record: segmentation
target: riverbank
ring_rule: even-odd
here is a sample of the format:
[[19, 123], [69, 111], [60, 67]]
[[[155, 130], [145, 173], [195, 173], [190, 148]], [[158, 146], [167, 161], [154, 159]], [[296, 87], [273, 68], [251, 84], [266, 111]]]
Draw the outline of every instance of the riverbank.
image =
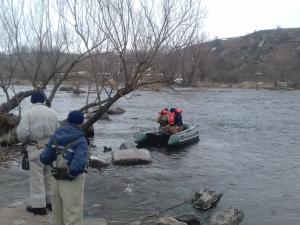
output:
[[[199, 82], [190, 86], [183, 86], [186, 87], [190, 87], [203, 89], [212, 88], [224, 88], [247, 89], [254, 89], [258, 90], [262, 89], [275, 90], [299, 90], [300, 88], [300, 83], [299, 83], [295, 81], [290, 81], [286, 82], [247, 82], [233, 83], [211, 82]], [[61, 87], [66, 86], [74, 86], [79, 87], [88, 86], [88, 81], [87, 83], [84, 79], [79, 85], [78, 81], [66, 80], [61, 86]], [[150, 86], [145, 86], [145, 87], [141, 89], [149, 89], [157, 91], [165, 87], [165, 85], [163, 84], [154, 84]], [[16, 80], [14, 85], [31, 85], [30, 81], [28, 80]], [[178, 86], [182, 87], [182, 84], [178, 83], [175, 83], [174, 86]], [[110, 81], [113, 82], [115, 86], [116, 85], [116, 81]], [[54, 85], [51, 82], [50, 85]]]
[[[47, 216], [32, 215], [34, 214], [25, 211], [26, 205], [27, 205], [25, 201], [19, 201], [13, 203], [6, 207], [1, 206], [0, 209], [0, 217], [1, 219], [0, 224], [3, 225], [51, 225], [52, 214], [48, 211]], [[95, 218], [91, 219], [87, 219], [84, 221], [84, 225], [107, 225], [107, 223], [105, 219], [99, 218]]]

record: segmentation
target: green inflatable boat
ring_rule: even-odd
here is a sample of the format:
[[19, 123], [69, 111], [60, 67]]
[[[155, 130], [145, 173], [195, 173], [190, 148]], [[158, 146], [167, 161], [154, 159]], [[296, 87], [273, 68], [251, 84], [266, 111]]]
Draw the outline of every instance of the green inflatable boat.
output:
[[144, 145], [165, 145], [171, 147], [176, 147], [188, 144], [195, 142], [199, 140], [199, 132], [196, 126], [190, 126], [186, 124], [184, 124], [184, 130], [175, 134], [171, 135], [168, 135], [163, 133], [158, 129], [151, 129], [143, 131], [138, 132], [134, 134], [135, 143], [136, 143], [141, 146]]

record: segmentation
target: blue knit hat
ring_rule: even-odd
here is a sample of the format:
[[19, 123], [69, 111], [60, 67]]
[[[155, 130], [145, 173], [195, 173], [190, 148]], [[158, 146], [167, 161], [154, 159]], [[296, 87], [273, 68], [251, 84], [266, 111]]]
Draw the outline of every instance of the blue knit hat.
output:
[[84, 121], [84, 116], [82, 112], [78, 110], [73, 110], [75, 111], [71, 111], [68, 115], [68, 121], [69, 123], [78, 125], [83, 123]]
[[45, 96], [42, 92], [38, 91], [34, 91], [32, 95], [31, 96], [31, 102], [32, 104], [39, 103], [44, 103], [46, 99], [45, 100]]

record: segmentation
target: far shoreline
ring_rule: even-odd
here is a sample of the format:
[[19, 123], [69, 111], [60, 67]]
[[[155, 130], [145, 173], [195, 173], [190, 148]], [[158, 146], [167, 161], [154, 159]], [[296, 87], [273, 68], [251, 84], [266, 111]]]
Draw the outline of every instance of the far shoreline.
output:
[[[187, 86], [189, 85], [183, 85], [179, 83], [175, 83], [169, 86], [171, 86], [171, 87], [180, 88], [184, 88], [207, 89], [246, 89], [265, 90], [263, 89], [270, 90], [289, 90], [287, 91], [296, 90], [300, 90], [300, 88], [292, 82], [251, 82], [231, 83], [227, 83], [207, 82], [199, 82], [198, 84]], [[81, 82], [80, 86], [77, 82], [71, 81], [66, 81], [59, 87], [75, 87], [80, 88], [90, 85], [86, 82]], [[138, 90], [149, 91], [147, 90], [159, 91], [164, 88], [168, 86], [161, 84], [155, 84], [147, 86], [146, 86]], [[31, 85], [31, 82], [28, 80], [16, 80], [15, 82], [14, 80], [14, 85], [22, 86], [23, 85]], [[53, 86], [53, 83], [48, 84]]]

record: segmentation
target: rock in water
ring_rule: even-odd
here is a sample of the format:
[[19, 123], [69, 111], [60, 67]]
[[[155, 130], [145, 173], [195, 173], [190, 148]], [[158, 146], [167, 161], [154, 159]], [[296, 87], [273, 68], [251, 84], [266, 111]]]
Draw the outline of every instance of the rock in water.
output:
[[209, 221], [209, 225], [237, 225], [242, 221], [244, 217], [244, 213], [239, 209], [234, 208], [230, 208], [228, 209], [224, 209], [223, 211], [217, 212], [210, 217]]
[[202, 191], [200, 190], [196, 192], [193, 199], [192, 198], [193, 207], [198, 209], [205, 210], [206, 210], [212, 207], [216, 206], [222, 195], [221, 193], [213, 191], [205, 190], [205, 189]]
[[188, 225], [199, 225], [201, 224], [199, 218], [194, 214], [186, 214], [184, 215], [180, 215], [182, 216], [175, 217], [175, 219], [181, 222], [183, 222], [187, 224]]
[[124, 142], [126, 143], [122, 143], [119, 148], [119, 150], [130, 149], [136, 149], [136, 144], [133, 142]]
[[157, 223], [159, 225], [187, 225], [187, 223], [181, 222], [171, 217], [162, 217], [164, 218], [160, 218]]
[[107, 110], [107, 114], [111, 114], [109, 115], [114, 114], [122, 114], [126, 112], [123, 108], [119, 107], [112, 107]]
[[112, 160], [114, 164], [123, 165], [134, 165], [151, 163], [152, 160], [150, 152], [146, 149], [125, 149], [127, 150], [117, 151], [113, 151], [112, 154]]
[[72, 86], [63, 86], [59, 88], [59, 91], [72, 92], [74, 89], [74, 87]]
[[89, 158], [89, 167], [94, 168], [100, 169], [104, 167], [106, 167], [110, 164], [109, 163], [107, 158], [93, 155], [92, 154]]

